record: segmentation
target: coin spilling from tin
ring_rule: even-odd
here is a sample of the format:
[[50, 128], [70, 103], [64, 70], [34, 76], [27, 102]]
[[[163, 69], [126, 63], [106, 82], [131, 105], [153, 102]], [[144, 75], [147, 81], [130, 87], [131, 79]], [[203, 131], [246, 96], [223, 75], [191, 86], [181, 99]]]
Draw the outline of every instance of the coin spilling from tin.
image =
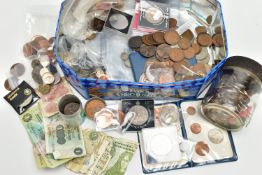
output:
[[174, 48], [170, 49], [169, 55], [172, 61], [178, 62], [183, 60], [184, 58], [184, 54], [182, 49], [177, 48]]
[[189, 106], [187, 109], [187, 113], [190, 115], [195, 115], [196, 114], [196, 110], [193, 106]]
[[188, 40], [188, 41], [192, 41], [194, 37], [194, 36], [193, 32], [189, 29], [187, 30], [181, 35], [183, 39], [184, 38]]
[[171, 45], [175, 45], [179, 42], [180, 38], [179, 34], [175, 31], [169, 31], [165, 33], [164, 38], [166, 42], [167, 43]]
[[188, 49], [183, 50], [185, 58], [188, 59], [190, 59], [194, 57], [195, 55], [195, 51], [193, 47], [189, 47]]
[[180, 48], [184, 50], [189, 48], [191, 44], [189, 40], [185, 38], [183, 38], [179, 40], [178, 45]]
[[45, 85], [39, 85], [38, 90], [42, 95], [45, 95], [49, 93], [51, 89], [51, 86], [47, 84], [43, 84]]
[[131, 124], [138, 126], [140, 126], [146, 123], [147, 122], [149, 118], [149, 114], [146, 108], [140, 105], [136, 105], [132, 107], [131, 107], [128, 112], [134, 112], [135, 114], [135, 116], [130, 119]]
[[162, 61], [163, 59], [166, 60], [166, 58], [169, 58], [169, 54], [170, 50], [171, 49], [169, 45], [165, 44], [162, 44], [158, 46], [156, 52], [160, 59], [159, 61]]
[[10, 69], [10, 73], [14, 76], [17, 77], [22, 76], [25, 72], [25, 66], [24, 65], [20, 63], [15, 63], [17, 64], [12, 65]]
[[109, 21], [112, 27], [113, 27], [118, 30], [122, 30], [127, 28], [129, 23], [127, 18], [124, 15], [120, 14], [114, 14], [110, 16]]
[[153, 33], [153, 38], [157, 43], [158, 44], [164, 44], [165, 43], [164, 34], [165, 36], [164, 32], [159, 32], [161, 31]]
[[200, 133], [202, 129], [200, 124], [198, 123], [193, 123], [190, 127], [192, 133], [197, 134], [199, 134]]
[[85, 107], [85, 112], [88, 118], [91, 118], [89, 119], [94, 120], [94, 116], [97, 111], [98, 113], [101, 109], [105, 108], [106, 104], [104, 100], [96, 97], [95, 97], [93, 98], [92, 98], [86, 102]]
[[207, 33], [207, 30], [205, 26], [199, 26], [195, 28], [195, 30], [198, 35], [202, 33]]
[[223, 47], [224, 45], [224, 41], [222, 35], [223, 34], [216, 34], [212, 37], [213, 43], [216, 47]]
[[214, 129], [209, 130], [208, 133], [208, 137], [211, 142], [215, 144], [219, 144], [224, 140], [224, 136], [222, 131], [219, 129], [214, 128]]
[[209, 152], [210, 150], [208, 144], [204, 143], [206, 142], [201, 141], [199, 142], [195, 145], [195, 152], [200, 156], [206, 156]]
[[155, 55], [156, 51], [156, 46], [152, 46], [142, 45], [140, 48], [140, 54], [145, 57], [147, 58], [152, 57]]
[[142, 38], [143, 43], [149, 46], [154, 45], [155, 45], [158, 43], [154, 40], [153, 35], [154, 34], [147, 34], [149, 35], [144, 35]]
[[135, 50], [136, 49], [140, 48], [142, 44], [142, 37], [140, 36], [133, 36], [135, 37], [131, 37], [128, 42], [128, 44], [130, 48]]
[[201, 45], [200, 47], [199, 44], [195, 43], [194, 44], [193, 42], [192, 47], [194, 50], [196, 55], [200, 53], [202, 49]]
[[202, 33], [198, 35], [197, 40], [198, 44], [202, 46], [203, 47], [209, 47], [213, 42], [213, 41], [210, 35], [206, 33]]
[[67, 115], [71, 115], [75, 113], [79, 110], [80, 106], [80, 104], [78, 103], [73, 102], [66, 104], [64, 108], [64, 113], [63, 114]]

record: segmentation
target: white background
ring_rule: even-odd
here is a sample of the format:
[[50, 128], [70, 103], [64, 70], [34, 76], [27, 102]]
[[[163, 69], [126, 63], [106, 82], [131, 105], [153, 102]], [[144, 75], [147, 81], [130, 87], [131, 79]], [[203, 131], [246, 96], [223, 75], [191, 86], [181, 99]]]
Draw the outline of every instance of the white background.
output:
[[[29, 175], [52, 175], [56, 174], [66, 175], [75, 174], [62, 167], [52, 170], [37, 170], [32, 153], [32, 147], [28, 137], [23, 127], [18, 120], [18, 114], [1, 98], [8, 93], [4, 88], [3, 84], [8, 75], [9, 69], [12, 64], [18, 62], [28, 63], [26, 59], [22, 57], [22, 46], [25, 41], [29, 39], [27, 33], [30, 29], [26, 27], [26, 12], [30, 11], [29, 5], [34, 5], [38, 6], [47, 5], [46, 8], [39, 8], [40, 10], [32, 13], [44, 18], [50, 13], [54, 14], [58, 14], [60, 0], [1, 0], [0, 11], [0, 76], [1, 80], [0, 85], [0, 161], [0, 174], [5, 175], [18, 175], [22, 174]], [[221, 0], [228, 37], [229, 55], [238, 55], [247, 56], [261, 63], [262, 63], [262, 13], [261, 9], [262, 5], [262, 0], [251, 0], [247, 1], [241, 0]], [[262, 98], [260, 97], [258, 106], [252, 121], [248, 128], [233, 134], [237, 152], [239, 157], [237, 162], [213, 165], [186, 169], [160, 173], [156, 174], [163, 175], [179, 174], [188, 175], [197, 174], [201, 175], [206, 174], [212, 175], [231, 174], [245, 175], [253, 172], [257, 174], [261, 171], [262, 147], [261, 131], [262, 125]], [[130, 164], [126, 173], [128, 175], [138, 175], [143, 174], [141, 169], [139, 151], [137, 151], [134, 158]], [[50, 28], [51, 34], [47, 32], [44, 34], [51, 35], [56, 22], [54, 21], [47, 25], [38, 26], [39, 28], [33, 28], [32, 31], [36, 30], [40, 33], [46, 31]], [[136, 136], [131, 136], [134, 140]]]

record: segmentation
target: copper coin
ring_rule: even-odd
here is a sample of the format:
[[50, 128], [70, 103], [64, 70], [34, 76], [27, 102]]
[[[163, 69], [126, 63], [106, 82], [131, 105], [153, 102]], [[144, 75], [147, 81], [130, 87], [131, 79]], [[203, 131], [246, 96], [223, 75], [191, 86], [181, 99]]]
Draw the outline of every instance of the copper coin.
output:
[[173, 18], [169, 18], [169, 28], [175, 28], [177, 25], [177, 20]]
[[199, 142], [195, 145], [195, 151], [198, 155], [203, 156], [204, 156], [209, 153], [209, 147], [205, 142], [201, 141]]
[[194, 57], [195, 55], [195, 51], [193, 47], [189, 47], [188, 49], [184, 50], [182, 51], [184, 51], [184, 55], [186, 59], [190, 59]]
[[202, 33], [207, 33], [207, 30], [205, 26], [199, 26], [195, 28], [195, 30], [198, 35]]
[[25, 66], [24, 65], [20, 63], [15, 63], [17, 64], [12, 65], [10, 69], [10, 73], [14, 76], [17, 77], [22, 76], [25, 72]]
[[178, 73], [176, 74], [181, 74], [182, 75], [188, 72], [189, 71], [185, 69], [190, 67], [190, 66], [186, 61], [182, 60], [183, 61], [175, 62], [173, 65], [174, 71]]
[[151, 34], [147, 34], [149, 35], [144, 35], [142, 38], [143, 43], [149, 46], [157, 44], [155, 40], [153, 39], [153, 35]]
[[222, 33], [222, 29], [221, 26], [217, 26], [215, 29], [215, 33], [217, 34], [221, 34]]
[[98, 112], [106, 106], [106, 104], [104, 100], [99, 98], [93, 97], [95, 98], [92, 98], [86, 102], [85, 107], [85, 112], [88, 118], [92, 119], [93, 121], [95, 113]]
[[192, 106], [191, 106], [187, 108], [187, 113], [190, 115], [195, 115], [196, 113], [196, 109]]
[[206, 18], [206, 22], [209, 24], [211, 24], [213, 19], [214, 18], [210, 15]]
[[169, 53], [170, 49], [171, 49], [169, 45], [165, 44], [162, 44], [157, 47], [157, 52], [156, 50], [158, 57], [159, 55], [159, 57], [164, 59], [169, 58]]
[[171, 45], [176, 45], [180, 39], [180, 38], [179, 34], [175, 31], [169, 31], [165, 33], [164, 38], [166, 42], [167, 43]]
[[26, 43], [25, 45], [24, 43], [23, 49], [23, 53], [25, 57], [29, 57], [36, 54], [37, 53], [35, 49], [34, 49], [30, 43]]
[[32, 41], [31, 42], [32, 47], [37, 50], [44, 49], [48, 49], [50, 46], [49, 42], [45, 37], [38, 35], [40, 36], [37, 36], [33, 37]]
[[156, 51], [156, 46], [152, 46], [142, 45], [140, 48], [140, 54], [145, 57], [147, 58], [152, 57], [155, 55]]
[[6, 90], [11, 91], [12, 91], [12, 89], [9, 83], [9, 80], [7, 78], [4, 83], [4, 86]]
[[184, 38], [185, 38], [190, 41], [192, 41], [194, 37], [194, 36], [193, 32], [189, 29], [188, 30], [184, 32], [181, 36]]
[[203, 47], [209, 47], [212, 43], [213, 42], [211, 36], [210, 35], [205, 33], [202, 33], [198, 35], [197, 40], [198, 44]]
[[193, 123], [190, 127], [192, 133], [197, 134], [199, 134], [200, 133], [202, 129], [200, 124], [196, 123]]
[[184, 58], [184, 54], [182, 49], [177, 48], [173, 48], [171, 49], [170, 50], [169, 55], [171, 59], [172, 60], [176, 62], [182, 61]]
[[120, 111], [118, 111], [118, 119], [120, 124], [122, 124], [124, 121], [125, 116], [124, 112]]
[[155, 32], [153, 35], [153, 39], [158, 43], [156, 44], [161, 44], [165, 43], [164, 34], [165, 36], [164, 32]]
[[222, 34], [216, 34], [212, 37], [213, 43], [216, 47], [223, 47], [224, 46], [224, 42]]
[[192, 45], [193, 50], [194, 48], [195, 54], [195, 55], [199, 54], [201, 52], [202, 48], [201, 46], [198, 45], [200, 44], [194, 43]]
[[130, 38], [128, 42], [129, 47], [132, 49], [137, 49], [141, 47], [142, 43], [142, 37], [140, 36], [134, 36]]
[[79, 110], [80, 106], [80, 104], [78, 103], [72, 102], [67, 104], [66, 104], [64, 108], [63, 113], [66, 115], [71, 115], [75, 113]]
[[189, 48], [190, 46], [190, 41], [188, 39], [184, 38], [183, 38], [178, 42], [178, 46], [182, 49], [184, 49], [184, 50]]

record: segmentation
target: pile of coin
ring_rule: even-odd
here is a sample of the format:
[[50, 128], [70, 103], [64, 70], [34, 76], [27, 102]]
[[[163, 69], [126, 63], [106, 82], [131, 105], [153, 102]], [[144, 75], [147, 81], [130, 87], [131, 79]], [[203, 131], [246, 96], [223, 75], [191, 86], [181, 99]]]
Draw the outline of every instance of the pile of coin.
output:
[[[149, 62], [155, 65], [151, 67], [159, 67], [163, 68], [166, 67], [173, 68], [174, 74], [178, 74], [175, 79], [175, 81], [178, 81], [190, 79], [191, 80], [196, 78], [203, 77], [209, 72], [211, 68], [210, 63], [210, 58], [209, 47], [224, 47], [224, 41], [221, 30], [221, 27], [217, 27], [213, 36], [209, 35], [207, 28], [204, 26], [200, 26], [196, 27], [194, 32], [189, 29], [187, 30], [181, 35], [175, 30], [176, 22], [171, 20], [172, 26], [169, 31], [163, 32], [164, 31], [159, 31], [149, 34], [141, 36], [134, 36], [129, 39], [128, 44], [131, 49], [140, 53], [143, 57], [148, 58], [148, 62]], [[143, 82], [150, 82], [150, 78], [145, 77], [146, 73], [142, 75], [143, 77]], [[167, 81], [162, 81], [162, 83], [167, 83]], [[145, 65], [148, 66], [149, 64]]]

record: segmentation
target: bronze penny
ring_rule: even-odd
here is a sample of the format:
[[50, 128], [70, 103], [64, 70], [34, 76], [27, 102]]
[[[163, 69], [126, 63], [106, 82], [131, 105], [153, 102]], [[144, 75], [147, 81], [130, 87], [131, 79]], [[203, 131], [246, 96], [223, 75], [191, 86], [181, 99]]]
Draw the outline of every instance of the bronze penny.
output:
[[180, 38], [179, 34], [175, 31], [169, 31], [165, 33], [164, 38], [166, 42], [167, 43], [171, 45], [176, 45], [180, 39]]
[[216, 34], [212, 37], [213, 43], [216, 47], [223, 47], [224, 46], [224, 42], [222, 34]]
[[203, 33], [201, 34], [199, 34], [197, 38], [197, 41], [200, 46], [205, 47], [209, 47], [212, 43], [213, 42], [211, 36], [209, 34]]
[[192, 106], [191, 106], [187, 108], [187, 113], [190, 115], [195, 115], [196, 113], [196, 109]]
[[195, 152], [200, 156], [206, 156], [207, 153], [208, 155], [209, 151], [209, 147], [205, 142], [202, 141], [198, 142], [195, 146]]
[[23, 53], [25, 57], [29, 57], [36, 54], [38, 52], [32, 47], [31, 43], [26, 43], [25, 45], [24, 43], [23, 49]]
[[193, 50], [194, 48], [195, 54], [195, 55], [199, 54], [201, 52], [202, 48], [201, 46], [198, 45], [200, 44], [194, 43], [192, 45]]
[[173, 48], [171, 49], [170, 50], [169, 55], [171, 59], [172, 60], [176, 62], [182, 61], [184, 58], [184, 54], [182, 49], [177, 48]]
[[212, 22], [213, 18], [210, 14], [206, 19], [206, 22], [210, 25]]
[[181, 38], [186, 38], [187, 40], [192, 41], [194, 37], [194, 36], [193, 32], [189, 29], [188, 30], [184, 32], [181, 36], [183, 37]]
[[190, 67], [190, 65], [185, 61], [184, 60], [177, 62], [173, 63], [173, 68], [176, 73], [177, 71], [177, 74], [181, 74], [182, 75], [188, 72], [189, 71], [185, 69]]
[[207, 33], [207, 30], [205, 26], [199, 26], [195, 28], [195, 30], [198, 35], [202, 33]]
[[140, 48], [140, 54], [145, 57], [148, 58], [155, 56], [156, 50], [156, 46], [152, 46], [142, 45]]
[[221, 34], [222, 33], [222, 29], [221, 26], [217, 26], [215, 29], [215, 33], [217, 34]]
[[153, 35], [153, 39], [158, 43], [156, 44], [161, 44], [165, 43], [164, 34], [165, 36], [164, 32], [155, 32]]
[[11, 89], [8, 79], [6, 79], [4, 83], [4, 86], [6, 90], [11, 91], [12, 91], [12, 87]]
[[186, 59], [190, 59], [194, 57], [195, 55], [195, 51], [193, 47], [189, 47], [188, 49], [184, 50], [182, 51], [184, 51], [184, 55]]
[[142, 43], [142, 37], [140, 36], [134, 36], [130, 38], [128, 42], [129, 47], [132, 49], [137, 49], [141, 47]]
[[98, 112], [106, 106], [106, 104], [104, 100], [96, 97], [95, 97], [93, 98], [92, 98], [86, 102], [85, 107], [85, 112], [88, 118], [92, 119], [93, 121], [95, 113]]
[[39, 36], [34, 36], [32, 39], [31, 44], [33, 48], [37, 50], [44, 49], [48, 49], [50, 46], [49, 42], [45, 37], [38, 35]]
[[156, 50], [158, 57], [159, 55], [159, 57], [164, 59], [169, 58], [169, 53], [170, 49], [171, 49], [169, 45], [165, 44], [162, 44], [157, 47], [157, 52]]
[[173, 18], [169, 18], [169, 28], [175, 28], [177, 25], [177, 20]]
[[178, 42], [178, 46], [182, 49], [184, 50], [189, 48], [190, 46], [190, 41], [188, 39], [184, 38], [183, 38]]
[[196, 123], [193, 123], [190, 127], [192, 133], [197, 134], [199, 134], [200, 133], [202, 129], [200, 124]]
[[154, 45], [156, 45], [157, 44], [155, 40], [153, 39], [153, 35], [151, 34], [147, 34], [149, 35], [144, 35], [142, 38], [143, 43], [149, 46]]

